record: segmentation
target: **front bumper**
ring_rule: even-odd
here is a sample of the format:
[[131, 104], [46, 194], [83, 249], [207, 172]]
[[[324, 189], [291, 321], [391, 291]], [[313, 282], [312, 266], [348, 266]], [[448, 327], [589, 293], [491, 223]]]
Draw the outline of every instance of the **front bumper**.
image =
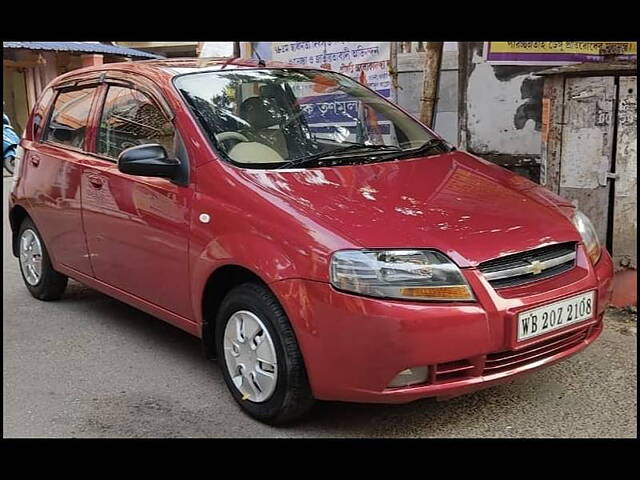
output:
[[[597, 338], [602, 330], [602, 318], [611, 296], [612, 260], [606, 251], [594, 269], [591, 265], [584, 250], [580, 245], [575, 268], [563, 274], [523, 286], [494, 290], [476, 269], [464, 269], [464, 273], [477, 298], [474, 303], [427, 303], [368, 298], [337, 291], [326, 283], [296, 279], [279, 281], [271, 285], [289, 317], [297, 336], [313, 393], [317, 399], [377, 403], [403, 403], [426, 397], [450, 397], [507, 381], [517, 375], [536, 370], [580, 351]], [[581, 293], [596, 289], [596, 314], [592, 319], [521, 342], [516, 342], [516, 317], [519, 312]], [[403, 369], [429, 365], [430, 373], [427, 383], [397, 388], [387, 388], [392, 379]]]

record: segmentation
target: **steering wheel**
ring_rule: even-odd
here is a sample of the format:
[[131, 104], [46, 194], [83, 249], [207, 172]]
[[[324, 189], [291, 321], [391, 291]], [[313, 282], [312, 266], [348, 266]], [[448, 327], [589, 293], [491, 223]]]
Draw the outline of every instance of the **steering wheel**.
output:
[[243, 142], [249, 142], [250, 140], [244, 135], [238, 132], [228, 131], [229, 132], [224, 132], [215, 135], [216, 140], [221, 143], [223, 143], [232, 140], [237, 142], [231, 145], [228, 149], [229, 150], [238, 143]]

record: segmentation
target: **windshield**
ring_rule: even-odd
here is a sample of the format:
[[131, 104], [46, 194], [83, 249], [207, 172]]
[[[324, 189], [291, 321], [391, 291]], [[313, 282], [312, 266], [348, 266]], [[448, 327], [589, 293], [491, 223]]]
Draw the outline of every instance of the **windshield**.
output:
[[260, 69], [252, 70], [207, 72], [177, 76], [174, 83], [186, 100], [190, 108], [217, 149], [229, 159], [243, 167], [264, 168], [282, 168], [290, 166], [337, 165], [366, 161], [370, 162], [399, 157], [413, 150], [418, 150], [437, 140], [419, 123], [379, 96], [348, 77], [332, 72], [302, 69]]

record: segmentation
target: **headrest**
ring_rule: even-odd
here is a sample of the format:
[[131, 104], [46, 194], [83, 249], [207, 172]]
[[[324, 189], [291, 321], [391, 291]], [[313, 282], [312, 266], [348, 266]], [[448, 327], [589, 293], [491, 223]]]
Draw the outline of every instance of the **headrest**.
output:
[[228, 154], [232, 159], [240, 163], [278, 163], [285, 162], [283, 158], [278, 152], [266, 145], [256, 142], [242, 142], [235, 145]]
[[269, 98], [255, 96], [247, 99], [241, 104], [240, 112], [240, 116], [251, 124], [255, 129], [263, 129], [275, 125], [279, 122], [279, 114], [278, 109], [273, 100]]

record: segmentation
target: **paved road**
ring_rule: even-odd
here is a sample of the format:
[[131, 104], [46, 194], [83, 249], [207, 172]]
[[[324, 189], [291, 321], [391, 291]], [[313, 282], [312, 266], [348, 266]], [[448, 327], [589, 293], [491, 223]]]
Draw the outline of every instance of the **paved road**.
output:
[[[636, 437], [636, 323], [620, 311], [609, 313], [605, 331], [596, 343], [581, 354], [542, 371], [508, 384], [444, 402], [429, 399], [397, 406], [324, 403], [317, 405], [310, 419], [293, 427], [276, 429], [257, 423], [240, 412], [227, 391], [218, 367], [201, 356], [198, 341], [180, 330], [72, 281], [63, 300], [56, 302], [40, 302], [32, 298], [22, 284], [15, 259], [11, 256], [6, 208], [4, 200], [3, 340], [4, 410], [4, 437]], [[4, 199], [11, 182], [4, 178]]]

